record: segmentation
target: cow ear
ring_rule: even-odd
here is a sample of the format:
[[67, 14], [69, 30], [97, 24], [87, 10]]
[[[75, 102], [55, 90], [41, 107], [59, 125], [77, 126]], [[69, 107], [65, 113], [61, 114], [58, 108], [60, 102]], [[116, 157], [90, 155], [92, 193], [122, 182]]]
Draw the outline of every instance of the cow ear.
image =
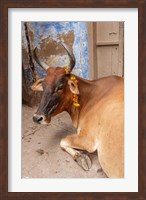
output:
[[44, 79], [43, 77], [42, 79], [38, 79], [31, 87], [32, 90], [35, 91], [43, 91], [42, 83]]
[[79, 95], [79, 91], [78, 87], [77, 82], [70, 80], [68, 80], [68, 84], [71, 92], [74, 94], [75, 94]]

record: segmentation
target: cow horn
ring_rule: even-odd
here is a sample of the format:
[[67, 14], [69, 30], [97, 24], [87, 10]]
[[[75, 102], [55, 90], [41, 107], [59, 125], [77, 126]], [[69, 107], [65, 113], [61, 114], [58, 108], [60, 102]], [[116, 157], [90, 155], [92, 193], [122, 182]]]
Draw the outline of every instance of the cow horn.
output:
[[46, 71], [49, 67], [44, 63], [39, 60], [36, 53], [37, 49], [37, 46], [34, 50], [34, 58], [37, 63]]
[[[68, 54], [70, 59], [69, 65], [67, 67], [67, 71], [70, 73], [74, 67], [76, 62], [74, 54], [73, 54], [65, 43], [61, 43], [63, 47], [64, 47]], [[34, 58], [37, 63], [45, 70], [47, 70], [49, 68], [45, 63], [40, 61], [37, 56], [36, 52], [37, 50], [37, 46], [34, 50]]]
[[66, 44], [62, 42], [61, 45], [64, 47], [68, 54], [70, 59], [69, 65], [67, 67], [68, 72], [70, 73], [74, 67], [76, 62], [75, 57], [72, 51], [70, 51], [70, 50]]

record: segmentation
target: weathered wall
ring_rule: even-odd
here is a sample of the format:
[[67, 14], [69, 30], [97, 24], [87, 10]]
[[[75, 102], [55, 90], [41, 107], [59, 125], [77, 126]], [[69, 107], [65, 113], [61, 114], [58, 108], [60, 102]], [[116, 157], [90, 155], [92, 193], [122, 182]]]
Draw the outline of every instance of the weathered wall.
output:
[[[36, 46], [38, 49], [38, 54], [39, 58], [49, 66], [63, 66], [67, 65], [68, 61], [68, 56], [64, 48], [58, 43], [61, 41], [65, 42], [75, 54], [76, 62], [75, 69], [74, 67], [73, 73], [84, 78], [89, 79], [88, 51], [88, 43], [87, 26], [87, 22], [27, 22], [27, 29], [24, 21], [22, 24], [22, 60], [26, 82], [26, 84], [28, 87], [33, 83], [35, 77], [31, 76], [36, 73], [37, 77], [43, 77], [46, 75], [45, 71], [38, 66], [35, 62], [32, 57], [32, 51]], [[35, 95], [28, 88], [29, 96]]]
[[[53, 66], [57, 65], [61, 65], [65, 64], [67, 58], [65, 56], [64, 51], [59, 49], [60, 48], [55, 48], [54, 42], [52, 41], [58, 41], [62, 40], [63, 41], [72, 48], [76, 58], [76, 65], [74, 71], [75, 74], [81, 76], [85, 78], [88, 78], [88, 46], [87, 27], [86, 22], [33, 22], [29, 23], [29, 25], [34, 33], [34, 46], [38, 46], [40, 43], [40, 49], [44, 51], [42, 53], [44, 57], [44, 59], [48, 57], [47, 63]], [[51, 45], [48, 45], [50, 41]]]
[[[51, 66], [61, 66], [66, 64], [68, 60], [68, 56], [67, 56], [65, 51], [64, 51], [63, 47], [59, 46], [57, 42], [60, 41], [64, 41], [72, 50], [72, 47], [76, 58], [76, 65], [73, 72], [77, 75], [81, 76], [88, 79], [88, 44], [87, 27], [86, 22], [28, 22], [27, 25], [28, 25], [29, 33], [29, 39], [31, 44], [31, 48], [32, 50], [35, 46], [39, 48], [39, 55], [42, 60], [47, 64]], [[27, 49], [25, 33], [24, 25], [22, 25], [22, 44], [24, 49]], [[43, 76], [43, 71], [41, 71], [37, 66], [37, 71], [39, 75]], [[25, 64], [28, 65], [27, 60], [27, 59], [24, 60]], [[25, 50], [23, 54], [26, 58], [25, 52]]]

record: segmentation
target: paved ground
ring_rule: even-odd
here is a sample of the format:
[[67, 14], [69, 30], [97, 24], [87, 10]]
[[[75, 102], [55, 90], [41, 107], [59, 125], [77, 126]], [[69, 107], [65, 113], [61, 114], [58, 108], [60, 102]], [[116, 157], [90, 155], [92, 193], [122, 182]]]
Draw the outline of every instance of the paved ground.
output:
[[72, 126], [70, 116], [65, 112], [53, 118], [49, 125], [38, 125], [32, 121], [32, 117], [36, 109], [25, 106], [23, 106], [23, 118], [22, 139], [22, 178], [103, 178], [107, 176], [104, 173], [101, 168], [97, 158], [97, 154], [95, 153], [90, 156], [92, 160], [92, 166], [90, 171], [85, 171], [77, 165], [77, 163], [73, 160], [71, 156], [60, 148], [60, 142], [62, 138], [69, 134], [71, 134], [76, 130]]

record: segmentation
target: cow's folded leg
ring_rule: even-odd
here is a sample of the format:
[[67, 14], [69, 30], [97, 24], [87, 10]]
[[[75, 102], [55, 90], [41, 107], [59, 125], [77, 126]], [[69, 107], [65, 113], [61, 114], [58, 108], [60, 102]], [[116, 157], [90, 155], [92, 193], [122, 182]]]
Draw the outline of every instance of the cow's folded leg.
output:
[[[87, 171], [91, 168], [92, 164], [90, 158], [85, 154], [84, 154], [77, 150], [75, 149], [85, 150], [86, 150], [86, 149], [82, 147], [82, 143], [80, 143], [80, 142], [76, 136], [74, 137], [71, 136], [69, 137], [62, 139], [60, 144], [61, 148], [68, 152], [78, 164], [81, 167], [85, 170]], [[77, 140], [78, 142], [75, 141]]]

